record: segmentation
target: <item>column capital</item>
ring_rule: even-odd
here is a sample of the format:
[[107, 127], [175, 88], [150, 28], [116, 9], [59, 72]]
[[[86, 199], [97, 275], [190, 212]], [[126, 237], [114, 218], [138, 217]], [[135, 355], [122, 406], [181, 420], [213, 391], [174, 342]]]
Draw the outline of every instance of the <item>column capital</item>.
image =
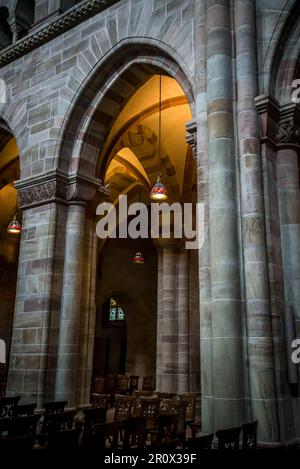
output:
[[20, 208], [25, 209], [46, 204], [53, 202], [66, 204], [85, 203], [93, 199], [97, 192], [101, 192], [105, 195], [105, 190], [100, 180], [95, 178], [90, 178], [76, 173], [71, 175], [67, 175], [58, 170], [53, 170], [46, 173], [29, 178], [17, 181], [14, 185], [18, 191]]
[[185, 138], [187, 145], [188, 143], [191, 147], [193, 152], [193, 156], [196, 160], [197, 154], [197, 125], [196, 121], [190, 121], [185, 124], [186, 134]]
[[284, 144], [300, 145], [300, 106], [295, 103], [288, 103], [280, 107], [280, 116], [277, 136], [276, 137], [276, 143], [281, 145]]

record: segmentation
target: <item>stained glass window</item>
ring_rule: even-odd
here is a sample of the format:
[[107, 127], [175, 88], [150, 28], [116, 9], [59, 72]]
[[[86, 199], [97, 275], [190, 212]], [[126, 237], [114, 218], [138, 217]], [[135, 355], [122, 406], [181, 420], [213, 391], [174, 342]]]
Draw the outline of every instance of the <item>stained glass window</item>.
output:
[[124, 321], [125, 319], [125, 315], [124, 311], [120, 305], [118, 305], [116, 301], [112, 298], [110, 299], [109, 314], [109, 321]]

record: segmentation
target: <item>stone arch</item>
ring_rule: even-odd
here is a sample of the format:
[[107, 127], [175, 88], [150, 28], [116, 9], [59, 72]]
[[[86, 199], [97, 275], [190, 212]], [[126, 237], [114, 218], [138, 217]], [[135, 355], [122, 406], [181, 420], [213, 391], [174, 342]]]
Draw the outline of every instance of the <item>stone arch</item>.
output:
[[271, 93], [280, 103], [291, 102], [292, 90], [292, 83], [295, 78], [300, 78], [300, 65], [299, 61], [300, 55], [300, 44], [299, 40], [300, 32], [300, 4], [297, 2], [290, 14], [281, 33], [278, 43], [276, 54], [274, 57], [271, 73]]
[[[154, 40], [135, 40], [120, 41], [97, 65], [82, 86], [77, 100], [71, 104], [63, 126], [56, 150], [56, 158], [58, 158], [58, 167], [65, 172], [73, 173], [77, 171], [88, 176], [97, 176], [103, 164], [101, 149], [112, 124], [124, 106], [137, 89], [142, 85], [154, 74], [166, 74], [176, 79], [184, 91], [193, 114], [195, 113], [194, 90], [193, 80], [187, 67], [178, 64], [180, 59], [172, 49]], [[101, 108], [108, 104], [110, 115]]]

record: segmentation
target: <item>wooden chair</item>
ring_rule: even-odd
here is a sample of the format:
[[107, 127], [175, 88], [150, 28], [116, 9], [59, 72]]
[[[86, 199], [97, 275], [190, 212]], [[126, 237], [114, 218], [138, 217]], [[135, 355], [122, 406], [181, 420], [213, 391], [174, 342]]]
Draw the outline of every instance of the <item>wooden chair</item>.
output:
[[98, 424], [93, 426], [92, 430], [91, 447], [94, 449], [103, 450], [107, 449], [111, 450], [115, 450], [118, 448], [119, 434], [121, 427], [121, 425], [117, 423], [107, 423], [105, 424]]
[[187, 404], [185, 401], [181, 400], [176, 400], [174, 399], [169, 401], [169, 410], [170, 414], [174, 414], [178, 416], [177, 434], [178, 438], [182, 445], [183, 447], [185, 442], [186, 436], [186, 410]]
[[131, 395], [134, 391], [138, 389], [139, 377], [140, 376], [130, 375], [129, 384], [129, 394]]
[[132, 406], [134, 398], [130, 396], [127, 396], [119, 395], [115, 397], [115, 412], [114, 421], [115, 423], [122, 422], [125, 420], [130, 419], [131, 417]]
[[198, 394], [199, 393], [181, 393], [183, 394], [178, 394], [179, 399], [187, 403], [186, 412], [186, 420], [187, 424], [193, 423], [195, 420], [196, 406], [196, 402]]
[[103, 392], [107, 394], [114, 394], [115, 392], [115, 377], [109, 376], [108, 375], [105, 379], [105, 382]]
[[14, 407], [13, 412], [14, 419], [15, 418], [19, 417], [32, 416], [34, 413], [34, 411], [37, 405], [38, 404], [34, 403], [32, 404], [18, 405]]
[[196, 451], [198, 450], [211, 449], [214, 436], [213, 432], [212, 434], [210, 434], [194, 438], [192, 438], [188, 439], [185, 443], [185, 448], [190, 450], [194, 450]]
[[106, 410], [108, 409], [109, 399], [110, 398], [109, 394], [103, 394], [93, 393], [91, 396], [91, 403], [94, 408], [101, 408]]
[[255, 421], [250, 423], [245, 424], [242, 426], [243, 438], [242, 448], [245, 449], [256, 449], [257, 447], [257, 427], [258, 423], [259, 422]]
[[143, 397], [150, 397], [151, 395], [151, 391], [149, 391], [135, 390], [132, 395], [133, 399], [134, 398], [132, 406], [132, 417], [136, 417], [141, 416], [141, 402], [140, 398]]
[[170, 400], [174, 398], [176, 395], [176, 393], [156, 392], [155, 395], [157, 396], [159, 404], [158, 405], [158, 411], [159, 415], [168, 414], [170, 413], [169, 408], [169, 404]]
[[77, 449], [79, 446], [79, 438], [81, 431], [79, 427], [74, 429], [69, 429], [61, 431], [53, 432], [47, 434], [47, 442], [46, 446], [47, 450], [66, 450]]
[[22, 416], [13, 418], [9, 420], [7, 431], [9, 436], [14, 437], [29, 435], [36, 435], [37, 431], [37, 424], [42, 415], [35, 414], [37, 415]]
[[159, 403], [157, 398], [155, 397], [142, 397], [140, 398], [141, 406], [141, 416], [147, 418], [147, 430], [155, 429], [157, 427], [158, 405]]
[[46, 433], [51, 433], [59, 431], [67, 430], [68, 429], [72, 429], [74, 417], [76, 413], [76, 411], [64, 411], [66, 412], [55, 413], [48, 415], [46, 420], [44, 420], [42, 427], [41, 433], [45, 434]]
[[144, 376], [143, 379], [142, 389], [145, 391], [152, 391], [152, 386], [153, 376]]
[[19, 396], [15, 396], [17, 397], [0, 397], [0, 419], [11, 418], [13, 418], [14, 414], [14, 409], [17, 405], [21, 397]]
[[117, 377], [116, 384], [116, 388], [115, 392], [118, 394], [122, 394], [127, 395], [129, 390], [129, 377], [125, 375], [118, 375]]
[[44, 412], [45, 417], [49, 416], [53, 414], [56, 414], [64, 412], [64, 408], [67, 406], [68, 402], [66, 401], [50, 401], [48, 402], [44, 402], [43, 406], [45, 410], [45, 414]]
[[[157, 443], [160, 444], [170, 442], [177, 440], [178, 441], [177, 435], [178, 421], [178, 415], [173, 414], [175, 415], [161, 415], [157, 418], [158, 424]], [[154, 434], [151, 431], [152, 435]]]
[[216, 435], [218, 439], [218, 449], [224, 450], [225, 449], [235, 450], [239, 449], [239, 439], [242, 428], [240, 427], [237, 427], [228, 429], [216, 431]]
[[136, 417], [123, 422], [124, 435], [123, 442], [123, 449], [144, 448], [146, 440], [147, 435], [146, 424], [146, 417]]
[[97, 424], [102, 424], [106, 423], [106, 409], [102, 408], [88, 408], [83, 411], [85, 418], [83, 429], [82, 438], [82, 446], [86, 447], [88, 444], [87, 442], [90, 440], [93, 426]]

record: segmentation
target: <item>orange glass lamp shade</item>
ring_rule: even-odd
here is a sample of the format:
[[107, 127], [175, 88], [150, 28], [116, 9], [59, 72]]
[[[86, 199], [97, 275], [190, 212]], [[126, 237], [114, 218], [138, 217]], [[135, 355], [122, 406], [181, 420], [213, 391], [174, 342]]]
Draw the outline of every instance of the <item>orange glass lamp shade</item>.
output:
[[18, 221], [17, 219], [17, 215], [15, 215], [13, 219], [8, 226], [7, 231], [8, 233], [13, 234], [20, 234], [22, 230], [22, 226], [21, 225]]
[[136, 264], [144, 264], [144, 258], [141, 252], [136, 252], [132, 260], [133, 263]]
[[158, 201], [158, 200], [162, 201], [167, 199], [168, 197], [167, 187], [165, 186], [163, 182], [160, 174], [158, 174], [157, 180], [151, 191], [150, 196], [151, 199], [154, 200]]

